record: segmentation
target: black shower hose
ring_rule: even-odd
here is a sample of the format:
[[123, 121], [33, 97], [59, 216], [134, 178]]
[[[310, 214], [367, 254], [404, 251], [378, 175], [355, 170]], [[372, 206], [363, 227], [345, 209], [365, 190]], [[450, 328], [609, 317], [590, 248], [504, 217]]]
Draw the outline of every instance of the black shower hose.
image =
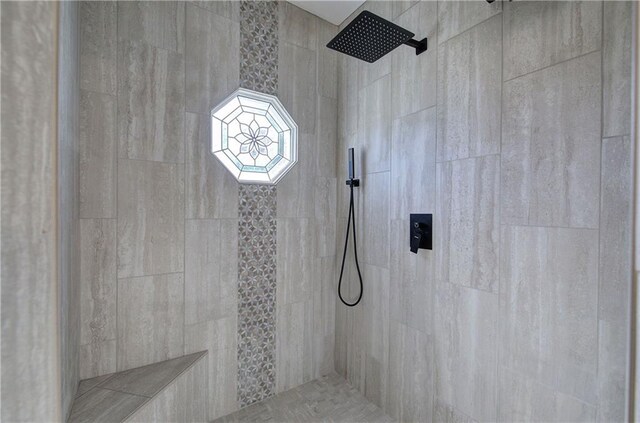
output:
[[[349, 307], [354, 307], [361, 301], [363, 293], [363, 285], [361, 272], [359, 266], [357, 252], [356, 230], [354, 200], [354, 185], [352, 180], [350, 184], [350, 201], [348, 221], [346, 235], [344, 250], [343, 254], [340, 274], [338, 286], [338, 294], [342, 303]], [[342, 298], [341, 287], [349, 237], [349, 232], [352, 218], [353, 220], [353, 238], [355, 262], [358, 274], [360, 287], [360, 293], [357, 299], [354, 303], [349, 303]]]

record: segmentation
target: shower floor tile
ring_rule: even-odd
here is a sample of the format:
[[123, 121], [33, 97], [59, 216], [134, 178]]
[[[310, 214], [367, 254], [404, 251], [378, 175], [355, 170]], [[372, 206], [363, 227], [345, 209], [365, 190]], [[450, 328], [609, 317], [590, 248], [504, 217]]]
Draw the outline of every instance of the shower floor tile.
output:
[[315, 422], [319, 421], [332, 422], [395, 422], [382, 409], [365, 398], [361, 393], [346, 382], [343, 378], [336, 374], [332, 374], [307, 383], [263, 401], [249, 406], [227, 416], [217, 419], [212, 423], [253, 422]]

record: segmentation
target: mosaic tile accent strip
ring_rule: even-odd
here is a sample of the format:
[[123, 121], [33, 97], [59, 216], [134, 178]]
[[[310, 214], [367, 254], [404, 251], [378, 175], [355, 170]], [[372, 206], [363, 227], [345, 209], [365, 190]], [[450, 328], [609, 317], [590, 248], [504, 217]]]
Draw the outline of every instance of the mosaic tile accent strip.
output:
[[[239, 204], [238, 329], [238, 400], [241, 408], [275, 395], [276, 375], [275, 363], [276, 357], [276, 209], [276, 190], [274, 186], [254, 185], [239, 185]], [[240, 4], [240, 83], [241, 87], [268, 94], [277, 95], [278, 85], [278, 4], [274, 1], [257, 1], [243, 0]]]
[[238, 399], [241, 407], [260, 401], [275, 394], [276, 324], [276, 192], [275, 186], [253, 185], [240, 185], [239, 194], [239, 214], [238, 319]]
[[240, 6], [240, 58], [240, 81], [241, 87], [268, 94], [277, 95], [278, 87], [278, 4], [274, 1], [250, 1], [242, 0]]

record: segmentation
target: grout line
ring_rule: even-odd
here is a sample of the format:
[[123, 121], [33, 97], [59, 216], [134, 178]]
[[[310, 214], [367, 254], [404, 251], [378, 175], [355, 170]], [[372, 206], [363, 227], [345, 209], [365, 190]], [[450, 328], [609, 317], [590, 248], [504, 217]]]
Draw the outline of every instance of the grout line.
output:
[[119, 6], [116, 1], [115, 8], [115, 38], [116, 56], [115, 60], [116, 64], [115, 93], [116, 107], [116, 129], [115, 162], [115, 186], [113, 191], [115, 196], [115, 217], [116, 221], [115, 248], [115, 259], [116, 263], [115, 276], [115, 333], [116, 337], [115, 342], [115, 365], [114, 372], [118, 371], [120, 342], [119, 323], [119, 289], [118, 270], [120, 266], [120, 261], [118, 252], [119, 240], [118, 230], [119, 216], [118, 210], [119, 176], [120, 155], [119, 152], [121, 141], [119, 135], [120, 114], [119, 99], [119, 74], [118, 69], [120, 65], [119, 58], [120, 43], [118, 42], [119, 36], [119, 18], [118, 20]]
[[545, 66], [513, 77], [507, 80], [504, 80], [503, 83], [507, 83], [523, 77], [528, 76], [537, 72], [542, 71], [561, 64], [577, 59], [584, 57], [596, 52], [600, 51], [602, 49], [598, 48], [588, 52], [580, 54], [576, 56], [559, 61], [555, 63], [551, 64]]
[[179, 275], [184, 273], [184, 271], [174, 271], [176, 272], [159, 273], [140, 275], [135, 276], [119, 277], [118, 275], [117, 279], [118, 281], [122, 280], [133, 279], [138, 279], [150, 277], [170, 275]]

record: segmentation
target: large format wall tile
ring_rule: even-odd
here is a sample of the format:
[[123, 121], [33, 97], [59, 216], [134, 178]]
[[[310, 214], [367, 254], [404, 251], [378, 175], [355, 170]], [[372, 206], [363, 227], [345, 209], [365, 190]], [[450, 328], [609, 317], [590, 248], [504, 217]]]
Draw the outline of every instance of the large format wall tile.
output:
[[212, 155], [210, 147], [211, 139], [210, 140], [211, 125], [209, 115], [186, 113], [186, 217], [190, 219], [229, 218], [236, 218], [238, 214], [238, 203], [236, 199], [238, 195], [238, 183], [230, 172]]
[[500, 157], [496, 155], [437, 164], [437, 189], [438, 207], [436, 211], [434, 237], [438, 260], [436, 262], [436, 280], [494, 292], [498, 289], [499, 202], [500, 176]]
[[118, 112], [120, 144], [119, 149], [119, 157], [123, 158], [173, 162], [184, 162], [184, 110], [185, 94], [184, 63], [183, 56], [174, 52], [154, 47], [141, 42], [122, 41], [118, 45]]
[[600, 157], [600, 128], [601, 114], [600, 53], [593, 53], [505, 83], [502, 147], [502, 204], [501, 213], [502, 223], [598, 228]]
[[627, 384], [627, 346], [629, 319], [629, 301], [631, 282], [632, 250], [632, 203], [633, 170], [631, 162], [633, 156], [629, 137], [617, 137], [603, 140], [602, 156], [600, 241], [598, 311], [599, 328], [598, 379], [598, 421], [625, 421], [625, 388]]
[[116, 95], [117, 40], [117, 3], [104, 1], [93, 2], [89, 1], [83, 1], [79, 3], [80, 54], [80, 89]]
[[185, 68], [186, 76], [186, 111], [194, 112], [208, 115], [215, 106], [234, 90], [238, 87], [239, 81], [240, 52], [239, 42], [239, 23], [231, 21], [191, 4], [186, 4], [186, 49], [185, 56], [186, 64]]
[[204, 350], [208, 350], [208, 379], [209, 398], [208, 402], [209, 412], [209, 421], [233, 412], [239, 409], [237, 397], [237, 317], [233, 315], [225, 318], [185, 326], [185, 354]]
[[238, 253], [238, 224], [236, 218], [227, 220], [187, 220], [185, 228], [185, 248], [187, 252], [185, 256], [185, 324], [191, 324], [237, 314], [237, 283], [238, 271], [237, 267]]
[[438, 283], [436, 291], [435, 324], [435, 378], [436, 396], [446, 403], [450, 404], [457, 410], [477, 421], [496, 421], [496, 370], [497, 356], [496, 347], [497, 337], [498, 295], [478, 290], [445, 283]]
[[[116, 341], [116, 301], [117, 285], [116, 262], [116, 219], [80, 219], [80, 226], [80, 285], [81, 295], [80, 306], [81, 310], [80, 329], [80, 343], [86, 351], [80, 358], [81, 379], [100, 375], [96, 371], [105, 370], [114, 371], [116, 367], [95, 364], [100, 362], [115, 363], [115, 347], [112, 350], [110, 341]], [[83, 358], [89, 358], [90, 362], [84, 362]], [[101, 350], [106, 346], [108, 350]]]
[[[338, 99], [337, 83], [338, 77], [338, 57], [339, 53], [326, 47], [329, 42], [338, 32], [337, 27], [323, 20], [319, 20], [318, 25], [317, 53], [318, 73], [318, 82], [317, 90], [319, 95], [333, 99]], [[337, 118], [333, 123], [337, 122]]]
[[276, 292], [278, 306], [309, 300], [312, 293], [312, 282], [316, 272], [316, 267], [314, 235], [314, 229], [311, 219], [283, 219], [279, 218], [277, 222], [277, 276], [278, 286]]
[[461, 1], [444, 1], [440, 0], [438, 3], [438, 42], [442, 43], [484, 21], [501, 12], [502, 2], [497, 2], [488, 5], [485, 0]]
[[601, 24], [602, 6], [601, 2], [585, 1], [524, 1], [505, 3], [504, 20], [504, 79], [509, 80], [516, 77], [599, 49], [601, 45]]
[[118, 278], [183, 271], [184, 244], [184, 186], [183, 165], [120, 159], [118, 173]]
[[279, 85], [278, 94], [279, 98], [298, 126], [299, 133], [315, 134], [316, 128], [316, 75], [317, 67], [315, 51], [286, 42], [282, 42], [279, 46], [278, 69], [278, 80], [284, 82]]
[[180, 53], [184, 53], [185, 13], [185, 3], [178, 1], [154, 1], [150, 2], [140, 1], [118, 3], [118, 40], [142, 41], [155, 47]]
[[312, 302], [308, 300], [287, 304], [278, 303], [277, 314], [276, 361], [276, 392], [280, 393], [306, 382], [312, 379], [313, 324], [312, 320], [313, 312]]
[[117, 370], [120, 371], [176, 357], [183, 354], [184, 318], [184, 282], [182, 273], [175, 273], [118, 280], [118, 319]]
[[392, 59], [392, 117], [401, 117], [435, 105], [436, 101], [436, 75], [437, 43], [436, 39], [437, 23], [437, 2], [419, 2], [393, 21], [400, 26], [409, 29], [416, 34], [416, 38], [421, 40], [426, 37], [430, 48], [417, 57], [413, 48], [401, 47], [391, 53]]
[[631, 59], [632, 51], [632, 17], [633, 1], [621, 1], [613, 2], [605, 1], [603, 8], [603, 48], [602, 52], [603, 80], [603, 137], [629, 134], [631, 130], [631, 79], [632, 63]]
[[279, 22], [279, 41], [294, 44], [307, 49], [316, 50], [317, 30], [319, 20], [313, 15], [295, 5], [288, 2], [278, 2]]
[[335, 255], [336, 249], [336, 178], [329, 178], [319, 177], [315, 180], [314, 189], [315, 215], [314, 225], [315, 223], [315, 240], [316, 244], [315, 251], [317, 257], [330, 257]]
[[116, 339], [96, 342], [90, 344], [80, 345], [79, 354], [79, 379], [93, 378], [99, 375], [104, 375], [112, 373], [116, 371]]
[[500, 153], [501, 77], [501, 50], [495, 47], [500, 45], [502, 33], [501, 29], [502, 21], [501, 16], [496, 16], [477, 26], [467, 32], [440, 45], [438, 55], [437, 109], [438, 117], [438, 161], [444, 161]]
[[[336, 163], [337, 135], [337, 100], [318, 95], [318, 106], [317, 110], [318, 116], [316, 141], [314, 147], [315, 165], [316, 176], [335, 177], [337, 168]], [[346, 179], [347, 175], [345, 169], [338, 169], [338, 174], [341, 179]], [[341, 150], [340, 154], [346, 155], [345, 150]]]
[[316, 153], [317, 149], [315, 144], [316, 138], [315, 134], [302, 133], [298, 133], [298, 162], [276, 186], [277, 196], [277, 216], [283, 218], [312, 218], [314, 215], [314, 186]]
[[579, 422], [594, 421], [596, 417], [596, 411], [594, 407], [568, 395], [554, 391], [547, 386], [539, 383], [532, 379], [500, 367], [499, 371], [498, 404], [498, 421], [507, 422], [522, 422], [526, 421], [537, 422]]
[[117, 146], [117, 119], [116, 98], [110, 95], [81, 90], [80, 94], [79, 131], [79, 212], [81, 218], [116, 218], [116, 180]]
[[382, 267], [389, 268], [389, 201], [390, 177], [389, 172], [382, 172], [367, 175], [362, 179], [360, 188], [354, 188], [360, 192], [359, 197], [363, 197], [364, 206], [356, 215], [358, 226], [358, 234], [360, 242], [359, 249], [361, 263], [366, 263]]
[[435, 163], [436, 141], [436, 111], [433, 107], [393, 121], [393, 129], [391, 159], [391, 219], [408, 219], [410, 213], [433, 213], [435, 206], [435, 183], [436, 167]]
[[363, 160], [359, 161], [361, 174], [390, 170], [391, 120], [391, 83], [390, 76], [385, 76], [359, 91], [358, 120], [357, 128], [358, 134], [358, 146], [362, 150], [360, 153]]
[[514, 371], [525, 374], [554, 389], [594, 405], [596, 397], [596, 376], [598, 344], [597, 316], [598, 296], [598, 231], [585, 229], [517, 227], [504, 226], [501, 240], [500, 295], [501, 364]]
[[418, 254], [411, 253], [409, 249], [409, 216], [404, 219], [391, 221], [391, 255], [390, 274], [392, 275], [393, 287], [390, 291], [390, 318], [400, 323], [428, 334], [432, 334], [433, 304], [433, 294], [435, 285], [434, 272], [434, 251], [420, 250]]
[[390, 333], [389, 380], [389, 394], [387, 412], [402, 422], [431, 422], [432, 412], [433, 388], [434, 373], [433, 362], [433, 341], [431, 337], [406, 325], [392, 321]]

